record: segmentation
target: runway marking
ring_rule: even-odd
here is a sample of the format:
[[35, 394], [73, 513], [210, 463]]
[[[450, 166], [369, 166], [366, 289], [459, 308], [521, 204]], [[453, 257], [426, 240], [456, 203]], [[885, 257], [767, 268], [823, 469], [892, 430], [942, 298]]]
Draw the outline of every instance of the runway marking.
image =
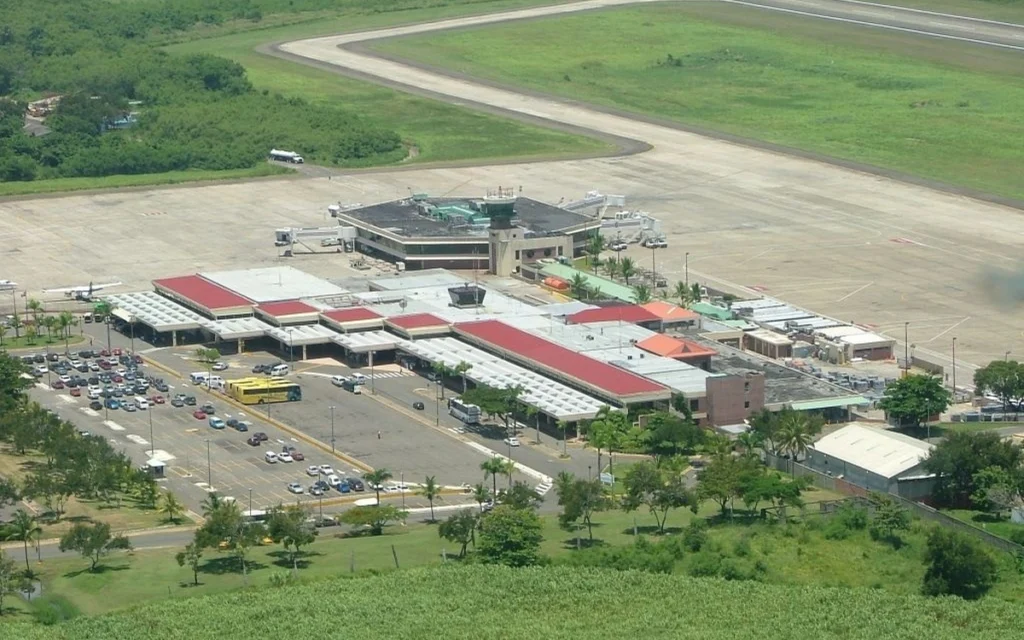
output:
[[863, 20], [826, 15], [805, 11], [765, 5], [739, 0], [721, 0], [722, 2], [786, 13], [833, 21], [885, 29], [943, 39], [965, 42], [1020, 51], [1024, 51], [1024, 46], [1011, 45], [991, 41], [944, 34], [906, 27], [902, 27]]
[[967, 321], [972, 317], [968, 316], [953, 324], [943, 331], [937, 334], [929, 340], [925, 341], [925, 343], [931, 342], [941, 337]]
[[861, 287], [846, 295], [838, 299], [836, 302], [842, 302], [862, 291], [866, 289], [874, 284], [874, 282], [869, 282]]

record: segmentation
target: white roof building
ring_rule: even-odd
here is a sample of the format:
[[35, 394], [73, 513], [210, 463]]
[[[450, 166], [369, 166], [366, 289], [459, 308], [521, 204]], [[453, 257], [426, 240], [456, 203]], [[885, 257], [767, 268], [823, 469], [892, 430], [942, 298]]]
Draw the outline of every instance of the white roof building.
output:
[[860, 423], [852, 423], [821, 438], [810, 447], [813, 451], [854, 466], [886, 479], [892, 479], [911, 472], [929, 456], [933, 446], [921, 440], [880, 428]]

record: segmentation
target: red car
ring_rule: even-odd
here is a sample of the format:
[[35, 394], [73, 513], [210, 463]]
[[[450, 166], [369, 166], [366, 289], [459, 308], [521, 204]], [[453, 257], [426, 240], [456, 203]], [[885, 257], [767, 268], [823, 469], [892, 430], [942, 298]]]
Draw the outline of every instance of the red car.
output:
[[138, 364], [143, 364], [143, 359], [141, 356], [136, 354], [135, 356], [134, 354], [134, 362]]
[[150, 399], [153, 404], [164, 404], [165, 400], [164, 396], [160, 395], [155, 395], [150, 398]]
[[54, 380], [52, 383], [52, 389], [57, 390], [63, 389], [65, 388], [65, 384], [60, 380]]
[[102, 357], [108, 357], [110, 356], [110, 352], [106, 349], [102, 349], [104, 350], [101, 350], [100, 355]]
[[196, 409], [193, 413], [194, 418], [198, 420], [205, 420], [207, 416], [206, 417], [206, 413], [201, 410]]
[[73, 397], [80, 397], [81, 395], [81, 389], [77, 387], [74, 387], [70, 389], [70, 395]]
[[294, 461], [300, 461], [300, 462], [305, 460], [304, 454], [300, 452], [296, 451], [292, 451], [291, 456]]
[[114, 348], [112, 351], [112, 355], [117, 356], [121, 356], [123, 352], [121, 348]]
[[123, 377], [119, 374], [114, 374], [112, 377], [113, 382], [117, 383], [121, 383], [124, 381]]
[[99, 367], [104, 370], [109, 370], [111, 369], [111, 365], [108, 361], [104, 360], [100, 360], [98, 364]]

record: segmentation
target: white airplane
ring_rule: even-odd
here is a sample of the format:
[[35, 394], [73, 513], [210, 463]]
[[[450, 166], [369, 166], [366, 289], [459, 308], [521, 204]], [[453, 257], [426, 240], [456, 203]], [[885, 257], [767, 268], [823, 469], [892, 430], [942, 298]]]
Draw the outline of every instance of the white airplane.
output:
[[64, 293], [66, 297], [87, 301], [91, 299], [94, 292], [111, 287], [119, 286], [123, 283], [119, 281], [115, 282], [102, 284], [94, 284], [91, 282], [86, 286], [75, 286], [66, 288], [46, 289], [43, 293]]
[[17, 283], [13, 281], [4, 279], [0, 279], [0, 291], [5, 291], [14, 289], [17, 287]]

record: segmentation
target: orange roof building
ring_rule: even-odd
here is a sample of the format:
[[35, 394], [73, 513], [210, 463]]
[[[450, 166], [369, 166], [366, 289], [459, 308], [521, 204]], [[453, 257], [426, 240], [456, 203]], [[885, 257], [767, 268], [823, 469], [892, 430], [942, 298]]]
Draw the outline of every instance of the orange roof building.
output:
[[682, 324], [695, 325], [699, 322], [700, 317], [697, 313], [671, 303], [659, 300], [657, 300], [641, 305], [642, 308], [659, 317], [663, 328], [670, 326]]
[[685, 362], [701, 369], [710, 370], [711, 358], [718, 354], [715, 350], [698, 343], [663, 334], [657, 334], [636, 343], [636, 347], [657, 355]]

